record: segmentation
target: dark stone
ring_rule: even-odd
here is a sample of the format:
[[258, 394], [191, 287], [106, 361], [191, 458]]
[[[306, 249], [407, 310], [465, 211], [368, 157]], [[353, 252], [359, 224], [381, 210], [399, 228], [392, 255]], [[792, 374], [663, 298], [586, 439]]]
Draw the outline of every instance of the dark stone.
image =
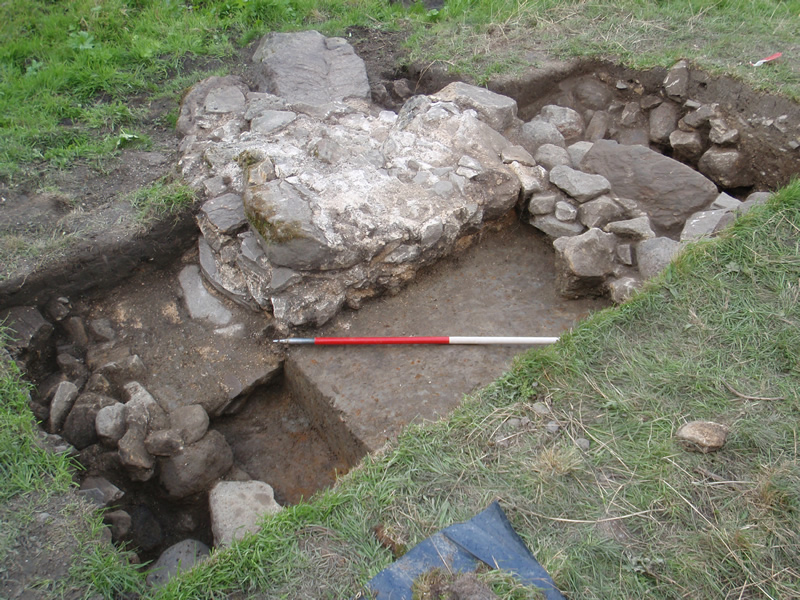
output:
[[616, 196], [635, 199], [641, 209], [646, 211], [656, 227], [667, 228], [682, 224], [688, 216], [711, 203], [718, 195], [717, 187], [713, 182], [684, 164], [639, 145], [625, 146], [606, 140], [598, 140], [582, 160], [581, 167], [587, 172], [601, 174], [610, 182], [612, 191]]
[[9, 341], [6, 346], [11, 355], [18, 361], [27, 372], [37, 375], [43, 370], [48, 359], [51, 355], [51, 347], [50, 342], [54, 327], [44, 319], [36, 308], [28, 306], [19, 306], [0, 312], [0, 320], [8, 329]]
[[125, 510], [117, 510], [116, 511], [108, 512], [103, 515], [103, 521], [110, 526], [113, 541], [118, 542], [124, 540], [130, 532], [132, 524], [132, 518]]
[[210, 430], [201, 440], [184, 448], [181, 452], [160, 461], [160, 481], [172, 498], [182, 498], [208, 489], [211, 483], [225, 474], [233, 464], [233, 453], [222, 434], [214, 430]]
[[80, 450], [97, 442], [97, 436], [95, 428], [95, 418], [101, 408], [117, 403], [116, 399], [92, 393], [84, 393], [77, 398], [64, 424], [63, 437], [76, 448]]
[[131, 540], [134, 545], [145, 551], [152, 550], [161, 544], [163, 540], [163, 535], [161, 525], [153, 513], [147, 506], [140, 505], [133, 508], [130, 513], [131, 519]]

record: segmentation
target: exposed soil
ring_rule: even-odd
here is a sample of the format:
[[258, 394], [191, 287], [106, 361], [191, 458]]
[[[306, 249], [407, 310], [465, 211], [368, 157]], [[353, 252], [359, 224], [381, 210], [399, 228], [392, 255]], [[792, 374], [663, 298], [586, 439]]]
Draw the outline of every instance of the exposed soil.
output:
[[[129, 276], [150, 277], [154, 266], [170, 264], [194, 243], [196, 230], [191, 213], [153, 225], [146, 231], [135, 223], [126, 195], [174, 171], [180, 137], [164, 124], [166, 115], [177, 108], [173, 103], [162, 101], [149, 104], [147, 117], [136, 129], [154, 141], [149, 149], [124, 149], [116, 156], [95, 164], [80, 162], [61, 172], [42, 165], [22, 181], [0, 181], [0, 233], [42, 238], [71, 237], [72, 243], [59, 245], [43, 264], [39, 257], [28, 257], [0, 273], [0, 308], [26, 303], [40, 303], [60, 294], [92, 302], [101, 293]], [[334, 480], [335, 474], [349, 467], [334, 456], [281, 387], [258, 391], [239, 416], [217, 420], [215, 427], [230, 439], [238, 465], [255, 478], [273, 480], [277, 471], [291, 471], [294, 475], [275, 489], [280, 503], [293, 503]], [[754, 127], [753, 139], [748, 151], [754, 164], [759, 164], [757, 186], [768, 190], [783, 184], [797, 172], [798, 154], [785, 151], [788, 134], [774, 126], [779, 116], [788, 115], [788, 123], [800, 123], [800, 108], [784, 99], [752, 92], [734, 80], [700, 77], [690, 93], [700, 102], [716, 102]], [[365, 60], [375, 100], [390, 108], [401, 105], [407, 84], [412, 93], [433, 93], [455, 78], [441, 69], [426, 66], [397, 67], [403, 56], [404, 33], [355, 28], [348, 31], [348, 39]], [[63, 565], [71, 565], [75, 543], [54, 543], [51, 532], [62, 528], [43, 518], [21, 525], [20, 543], [10, 544], [0, 572], [0, 595], [23, 598], [51, 598], [58, 594], [48, 586], [32, 587], [42, 577], [59, 578], [67, 575]], [[570, 80], [563, 77], [563, 63], [552, 63], [522, 78], [493, 80], [490, 88], [518, 99], [521, 118], [529, 118], [544, 104], [570, 92]], [[151, 498], [158, 495], [152, 484], [128, 489], [129, 509], [145, 522], [152, 516], [178, 524], [162, 543], [189, 531], [207, 542], [204, 499], [193, 499], [181, 514], [174, 506], [153, 507]], [[576, 75], [594, 71], [610, 81], [626, 82], [637, 97], [661, 85], [665, 71], [657, 69], [641, 74], [608, 64], [588, 63], [573, 65]], [[225, 62], [232, 72], [250, 77], [249, 60], [255, 48], [254, 43]], [[267, 461], [251, 452], [258, 437], [273, 438], [283, 450]], [[153, 298], [144, 297], [140, 311], [148, 311]], [[148, 559], [147, 540], [135, 540]], [[234, 418], [247, 421], [247, 429], [234, 422]], [[40, 512], [54, 514], [47, 505]], [[13, 504], [2, 509], [15, 511]]]

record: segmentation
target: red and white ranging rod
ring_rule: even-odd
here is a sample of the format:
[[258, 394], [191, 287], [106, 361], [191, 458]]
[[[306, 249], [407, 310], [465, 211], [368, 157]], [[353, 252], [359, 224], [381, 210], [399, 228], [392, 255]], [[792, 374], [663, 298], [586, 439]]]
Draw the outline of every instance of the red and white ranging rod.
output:
[[465, 337], [449, 336], [402, 336], [400, 337], [325, 337], [276, 339], [273, 343], [296, 345], [386, 345], [413, 344], [446, 345], [539, 345], [556, 343], [559, 337], [512, 337], [478, 336]]

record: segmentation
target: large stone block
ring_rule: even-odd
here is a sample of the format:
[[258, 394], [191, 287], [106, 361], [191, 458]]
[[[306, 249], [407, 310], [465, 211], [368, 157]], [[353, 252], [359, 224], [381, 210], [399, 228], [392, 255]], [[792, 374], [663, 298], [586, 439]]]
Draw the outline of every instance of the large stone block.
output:
[[366, 99], [370, 97], [370, 89], [364, 61], [356, 55], [351, 45], [342, 38], [327, 38], [316, 31], [310, 30], [296, 33], [270, 33], [262, 40], [253, 56], [253, 62], [260, 66], [256, 76], [260, 92], [268, 92], [292, 102], [299, 102], [311, 104], [323, 104], [351, 97]]
[[642, 146], [624, 146], [608, 140], [600, 140], [594, 144], [581, 163], [581, 169], [607, 177], [612, 190], [617, 196], [634, 199], [641, 209], [647, 212], [656, 228], [670, 228], [683, 223], [688, 216], [712, 202], [719, 195], [716, 185], [700, 173], [681, 163]]

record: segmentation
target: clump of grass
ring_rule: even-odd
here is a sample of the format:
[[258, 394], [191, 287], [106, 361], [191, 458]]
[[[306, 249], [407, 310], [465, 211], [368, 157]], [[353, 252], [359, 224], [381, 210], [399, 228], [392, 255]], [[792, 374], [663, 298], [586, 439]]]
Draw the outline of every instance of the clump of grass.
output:
[[617, 2], [565, 2], [561, 0], [539, 0], [533, 3], [509, 0], [475, 3], [468, 0], [451, 0], [433, 18], [418, 16], [410, 41], [410, 60], [428, 64], [439, 63], [455, 73], [464, 74], [483, 85], [496, 73], [511, 73], [535, 63], [539, 56], [566, 58], [575, 56], [620, 60], [633, 68], [668, 67], [681, 58], [688, 58], [708, 71], [740, 77], [754, 87], [784, 94], [795, 100], [800, 98], [800, 83], [796, 75], [798, 60], [784, 52], [784, 59], [768, 69], [753, 69], [748, 62], [795, 45], [797, 34], [796, 24], [800, 3], [795, 0], [777, 3], [761, 0], [738, 0], [712, 3], [692, 2], [671, 3], [624, 0]]
[[[507, 375], [469, 399], [446, 421], [410, 427], [397, 441], [341, 478], [336, 487], [264, 521], [260, 532], [167, 586], [160, 599], [210, 597], [234, 590], [295, 598], [308, 578], [313, 578], [317, 597], [348, 597], [395, 558], [373, 532], [376, 523], [411, 547], [446, 526], [468, 519], [498, 498], [514, 527], [563, 592], [584, 598], [647, 597], [667, 599], [745, 597], [800, 598], [800, 551], [794, 541], [800, 534], [800, 476], [796, 444], [800, 406], [800, 306], [794, 301], [800, 279], [800, 181], [775, 194], [769, 205], [752, 211], [718, 239], [692, 246], [641, 294], [622, 306], [597, 313], [554, 345], [521, 356]], [[715, 454], [688, 453], [673, 441], [674, 430], [690, 419], [716, 420], [732, 427], [725, 447]], [[296, 541], [296, 533], [324, 529], [341, 549], [339, 569], [318, 570], [317, 557]], [[531, 409], [533, 402], [547, 402], [560, 430], [552, 434]], [[591, 442], [588, 451], [574, 445], [579, 436]]]
[[189, 186], [180, 181], [171, 180], [168, 176], [142, 188], [130, 195], [129, 200], [136, 213], [136, 219], [139, 224], [146, 224], [179, 213], [191, 207], [195, 200], [195, 193]]
[[60, 168], [74, 159], [106, 155], [114, 151], [122, 128], [130, 132], [147, 112], [130, 104], [132, 97], [144, 108], [147, 98], [175, 88], [187, 75], [184, 63], [196, 57], [227, 59], [240, 47], [272, 30], [303, 28], [308, 21], [326, 33], [342, 33], [347, 26], [393, 20], [403, 9], [378, 0], [355, 3], [345, 0], [332, 0], [323, 7], [315, 0], [198, 0], [193, 2], [149, 0], [130, 2], [126, 0], [77, 0], [67, 3], [54, 3], [49, 0], [0, 3], [0, 33], [4, 42], [0, 48], [0, 176], [11, 177], [24, 172], [23, 166], [34, 161], [55, 161]]
[[[0, 355], [0, 436], [0, 502], [4, 502], [18, 495], [33, 492], [64, 491], [71, 485], [71, 470], [75, 465], [69, 457], [48, 452], [36, 442], [36, 425], [32, 414], [28, 406], [30, 386], [24, 382], [18, 367], [5, 356], [3, 351]], [[0, 323], [0, 351], [4, 348], [8, 333]]]

